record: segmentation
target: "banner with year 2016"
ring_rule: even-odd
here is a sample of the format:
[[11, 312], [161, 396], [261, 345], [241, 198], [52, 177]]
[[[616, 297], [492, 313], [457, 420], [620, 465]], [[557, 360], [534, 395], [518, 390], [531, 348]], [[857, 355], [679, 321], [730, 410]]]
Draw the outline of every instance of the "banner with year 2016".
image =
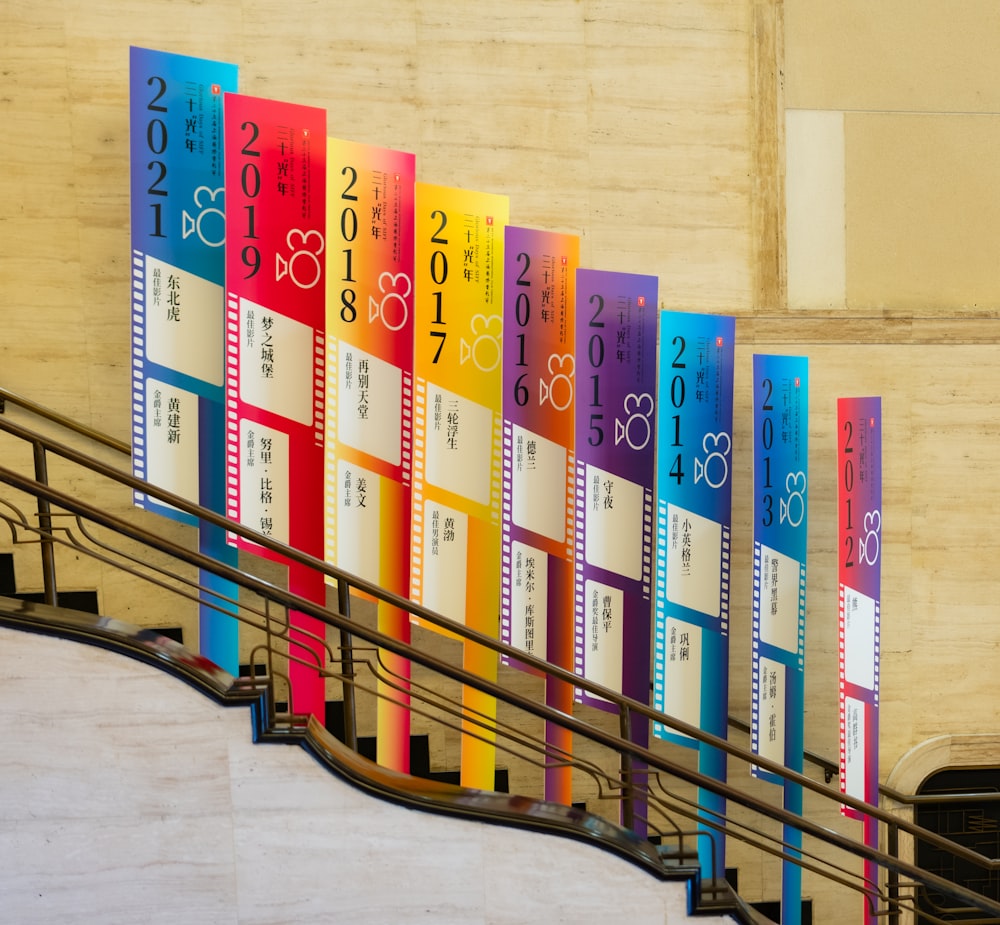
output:
[[[573, 593], [575, 341], [575, 287], [579, 256], [579, 236], [510, 226], [506, 228], [504, 290], [503, 488], [501, 638], [504, 642], [573, 672]], [[562, 729], [549, 724], [545, 738], [553, 753], [545, 774], [545, 798], [570, 805], [572, 768], [565, 759], [571, 747], [571, 737]], [[546, 704], [565, 713], [572, 713], [574, 685], [547, 679]]]
[[[722, 739], [727, 737], [728, 716], [730, 565], [732, 510], [732, 449], [735, 318], [663, 311], [659, 316], [660, 369], [657, 408], [657, 523], [653, 701], [656, 709]], [[726, 755], [662, 723], [654, 723], [654, 736], [699, 750], [699, 771], [720, 781], [726, 780]], [[714, 840], [701, 839], [698, 847], [704, 873], [709, 877], [724, 864], [724, 839], [719, 833]], [[724, 810], [724, 800], [703, 789], [697, 799], [708, 823], [718, 822]]]
[[[500, 583], [502, 449], [501, 413], [503, 261], [504, 231], [509, 215], [509, 199], [505, 196], [416, 183], [415, 224], [414, 460], [412, 492], [411, 597], [419, 604], [496, 639], [499, 627]], [[467, 712], [465, 726], [472, 735], [463, 737], [461, 780], [464, 785], [493, 790], [495, 779], [495, 748], [489, 723], [496, 710], [495, 700], [466, 686], [463, 697]], [[491, 681], [497, 675], [496, 653], [477, 645], [464, 645], [464, 668]]]
[[[414, 296], [413, 278], [414, 154], [332, 138], [327, 141], [328, 213], [327, 280], [326, 559], [341, 568], [406, 598], [409, 594], [410, 519], [412, 460]], [[410, 675], [409, 662], [384, 649], [378, 655], [383, 667], [395, 680], [378, 679], [377, 757], [380, 764], [406, 773], [409, 769], [409, 718], [407, 688]], [[410, 641], [409, 614], [384, 602], [377, 603], [379, 630], [403, 642]]]
[[[132, 46], [130, 50], [130, 104], [132, 299], [132, 468], [137, 477], [221, 514], [225, 512], [224, 421], [224, 344], [225, 212], [223, 138], [223, 94], [237, 90], [237, 66]], [[199, 581], [209, 592], [201, 607], [200, 652], [235, 675], [238, 661], [236, 623], [218, 613], [233, 609], [220, 601], [235, 599], [235, 586], [203, 571]], [[223, 532], [202, 524], [200, 550], [230, 565]], [[141, 492], [135, 492], [135, 505], [192, 525], [196, 519]]]
[[[229, 93], [225, 103], [228, 221], [226, 247], [227, 293], [226, 347], [228, 516], [266, 536], [320, 559], [323, 555], [325, 290], [324, 259], [326, 224], [326, 113], [323, 109]], [[318, 670], [324, 663], [324, 626], [317, 620], [293, 612], [289, 652], [293, 711], [325, 717], [325, 680]], [[325, 576], [295, 563], [289, 563], [289, 590], [311, 601], [325, 605]], [[240, 542], [241, 547], [263, 554], [258, 544]]]
[[[655, 445], [654, 441], [657, 337], [657, 278], [649, 276], [582, 269], [577, 274], [576, 372], [578, 385], [576, 408], [576, 494], [575, 575], [576, 671], [585, 678], [645, 703], [649, 696], [649, 683]], [[607, 710], [609, 702], [578, 689], [577, 700]], [[637, 740], [648, 741], [648, 729], [637, 730]]]

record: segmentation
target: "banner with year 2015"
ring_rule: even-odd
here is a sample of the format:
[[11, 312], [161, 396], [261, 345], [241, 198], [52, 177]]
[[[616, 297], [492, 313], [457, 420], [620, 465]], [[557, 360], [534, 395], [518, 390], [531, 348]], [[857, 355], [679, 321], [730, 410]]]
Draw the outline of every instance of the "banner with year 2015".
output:
[[[131, 173], [133, 470], [137, 477], [221, 513], [224, 509], [224, 345], [225, 208], [223, 144], [223, 93], [236, 91], [237, 66], [142, 48], [130, 47], [130, 119]], [[135, 504], [189, 524], [194, 518], [137, 491]]]
[[[229, 516], [264, 535], [321, 559], [323, 554], [325, 290], [324, 265], [326, 198], [326, 112], [322, 109], [228, 93], [225, 104], [228, 219], [226, 249], [227, 463]], [[294, 711], [324, 716], [324, 682], [315, 669], [323, 663], [322, 624], [298, 613], [290, 653]], [[326, 603], [323, 575], [293, 564], [289, 569], [289, 590], [318, 603]], [[242, 547], [263, 554], [263, 546], [241, 542]]]
[[[649, 276], [582, 269], [577, 274], [576, 374], [578, 385], [576, 409], [576, 490], [575, 577], [576, 671], [585, 678], [630, 697], [648, 703], [652, 569], [657, 319], [657, 278]], [[582, 702], [606, 709], [609, 703], [579, 690], [576, 698]]]
[[[358, 575], [405, 598], [409, 595], [414, 327], [413, 242], [415, 155], [330, 137], [327, 150], [328, 201], [327, 288], [326, 559], [347, 572]], [[405, 772], [409, 770], [409, 714], [404, 690], [410, 676], [409, 662], [383, 649], [378, 657], [393, 681], [378, 680], [377, 758], [381, 765]], [[410, 641], [409, 614], [379, 601], [378, 629], [401, 641]]]
[[[878, 738], [880, 619], [882, 470], [882, 424], [881, 399], [877, 397], [838, 399], [838, 433], [839, 587], [841, 792], [873, 804], [878, 803]], [[845, 807], [843, 813], [852, 818], [863, 818], [858, 811]]]
[[[754, 436], [754, 544], [752, 622], [752, 706], [751, 739], [753, 753], [794, 769], [801, 767], [803, 747], [804, 668], [807, 531], [808, 432], [808, 359], [801, 356], [753, 355]], [[756, 767], [755, 775], [779, 784], [782, 778]]]
[[[502, 444], [501, 414], [503, 261], [504, 231], [509, 215], [509, 199], [505, 196], [416, 183], [415, 224], [414, 458], [412, 492], [411, 597], [419, 604], [494, 638], [499, 636]], [[490, 733], [474, 721], [467, 724], [477, 738], [463, 737], [462, 784], [492, 789], [494, 785], [494, 751]], [[497, 676], [495, 652], [466, 644], [463, 661], [468, 671], [491, 680]], [[495, 717], [495, 701], [467, 687], [463, 696], [469, 711]]]

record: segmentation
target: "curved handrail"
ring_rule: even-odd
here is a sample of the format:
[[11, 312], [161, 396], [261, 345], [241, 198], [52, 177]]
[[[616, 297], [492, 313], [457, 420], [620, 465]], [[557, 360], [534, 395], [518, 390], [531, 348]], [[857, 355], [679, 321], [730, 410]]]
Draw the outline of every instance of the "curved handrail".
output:
[[[718, 794], [728, 801], [796, 829], [855, 856], [867, 859], [897, 874], [923, 882], [970, 905], [1000, 917], [1000, 905], [900, 860], [704, 775], [675, 764], [645, 748], [441, 660], [285, 590], [174, 543], [38, 481], [0, 467], [0, 479], [11, 486], [161, 552], [232, 581], [287, 609], [299, 611], [467, 686], [472, 687], [546, 721], [553, 722], [600, 745], [695, 786]], [[15, 424], [0, 419], [0, 428], [31, 443], [38, 451], [51, 452], [202, 519], [214, 523], [286, 559], [296, 561], [403, 610], [431, 624], [613, 703], [626, 715], [633, 713], [663, 724], [741, 760], [771, 772], [806, 789], [878, 819], [882, 823], [946, 850], [986, 869], [1000, 869], [1000, 860], [990, 859], [862, 801], [834, 792], [799, 774], [629, 698], [466, 627], [362, 579], [219, 516], [206, 509]], [[36, 531], [44, 540], [53, 541], [55, 531], [40, 524]], [[697, 818], [700, 825], [723, 830], [724, 822]]]

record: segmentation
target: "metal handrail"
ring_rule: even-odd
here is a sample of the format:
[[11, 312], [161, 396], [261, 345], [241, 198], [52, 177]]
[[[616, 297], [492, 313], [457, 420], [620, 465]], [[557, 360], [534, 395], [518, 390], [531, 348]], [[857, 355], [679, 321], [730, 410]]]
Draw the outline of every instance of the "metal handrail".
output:
[[[921, 882], [1000, 917], [1000, 906], [944, 879], [743, 792], [730, 785], [675, 764], [624, 737], [614, 735], [441, 660], [371, 628], [352, 622], [342, 613], [331, 611], [263, 580], [181, 546], [49, 486], [42, 479], [26, 477], [7, 468], [0, 468], [0, 480], [33, 496], [49, 508], [56, 506], [186, 563], [214, 573], [288, 609], [299, 611], [449, 678], [573, 732], [630, 759], [721, 796], [729, 802], [783, 823], [857, 857], [868, 859], [899, 875]], [[11, 422], [0, 420], [0, 429], [31, 444], [36, 458], [52, 453], [227, 530], [287, 560], [297, 562], [333, 578], [345, 591], [352, 587], [410, 613], [425, 622], [576, 687], [616, 705], [624, 722], [633, 714], [660, 723], [813, 792], [878, 819], [896, 833], [902, 831], [989, 870], [1000, 869], [1000, 860], [989, 858], [859, 800], [830, 790], [806, 777], [690, 725], [455, 622], [376, 585], [226, 519], [209, 510]], [[41, 516], [38, 531], [44, 542], [56, 539], [50, 522], [44, 527]], [[721, 830], [723, 826], [699, 818], [699, 823]]]
[[115, 438], [96, 429], [83, 424], [74, 419], [5, 388], [0, 385], [0, 414], [4, 413], [6, 401], [16, 405], [36, 415], [125, 455], [131, 455], [131, 448], [129, 444]]

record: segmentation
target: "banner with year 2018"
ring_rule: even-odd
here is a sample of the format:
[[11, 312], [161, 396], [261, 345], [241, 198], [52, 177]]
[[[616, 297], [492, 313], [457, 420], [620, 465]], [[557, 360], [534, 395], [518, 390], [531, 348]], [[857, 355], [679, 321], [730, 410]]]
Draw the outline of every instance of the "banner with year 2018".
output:
[[[501, 618], [501, 640], [530, 654], [543, 658], [570, 672], [574, 670], [573, 553], [575, 474], [574, 451], [575, 359], [575, 287], [579, 256], [579, 236], [510, 226], [506, 227], [504, 288], [503, 491]], [[563, 729], [548, 723], [545, 738], [553, 754], [545, 773], [545, 795], [548, 800], [571, 804], [572, 767], [564, 759], [571, 748], [571, 736]], [[572, 713], [574, 684], [547, 679], [546, 704], [565, 713]]]
[[[130, 99], [132, 322], [132, 465], [135, 476], [221, 514], [225, 512], [224, 419], [224, 348], [225, 210], [223, 140], [223, 94], [237, 90], [237, 66], [132, 46], [130, 50]], [[236, 622], [220, 615], [220, 602], [235, 597], [234, 586], [205, 571], [199, 581], [208, 592], [201, 610], [200, 652], [234, 674], [238, 667]], [[230, 565], [222, 531], [202, 524], [200, 550]], [[192, 525], [196, 518], [137, 491], [135, 505]]]
[[[655, 456], [655, 414], [657, 331], [657, 277], [582, 269], [577, 274], [576, 351], [576, 490], [575, 577], [576, 671], [585, 678], [630, 697], [648, 703]], [[607, 710], [608, 702], [579, 690], [577, 700]]]
[[[406, 598], [409, 594], [414, 330], [413, 239], [415, 158], [412, 154], [331, 138], [327, 142], [328, 211], [327, 276], [326, 559], [341, 568]], [[409, 713], [404, 689], [410, 676], [409, 662], [383, 649], [379, 654], [382, 666], [396, 678], [392, 683], [379, 679], [377, 755], [381, 765], [405, 772], [409, 771]], [[378, 629], [401, 641], [410, 641], [408, 613], [379, 601]]]
[[[501, 414], [503, 261], [504, 231], [509, 215], [509, 199], [505, 196], [417, 183], [415, 197], [414, 461], [412, 490], [411, 597], [419, 604], [494, 638], [499, 636], [502, 444]], [[491, 733], [475, 720], [465, 720], [470, 731], [480, 738], [463, 737], [462, 784], [493, 790], [495, 753]], [[463, 664], [472, 673], [492, 680], [497, 676], [495, 652], [466, 643]], [[467, 687], [462, 697], [470, 715], [495, 716], [496, 701]]]
[[[326, 146], [326, 112], [322, 109], [229, 93], [225, 99], [227, 206], [226, 273], [227, 287], [226, 352], [228, 513], [231, 518], [269, 537], [321, 559], [323, 555], [323, 518], [324, 426]], [[289, 671], [292, 677], [293, 710], [324, 717], [325, 682], [315, 669], [323, 664], [322, 623], [294, 613]], [[326, 603], [323, 575], [292, 563], [289, 569], [289, 590], [314, 602]], [[263, 554], [263, 546], [240, 542], [241, 547]]]

